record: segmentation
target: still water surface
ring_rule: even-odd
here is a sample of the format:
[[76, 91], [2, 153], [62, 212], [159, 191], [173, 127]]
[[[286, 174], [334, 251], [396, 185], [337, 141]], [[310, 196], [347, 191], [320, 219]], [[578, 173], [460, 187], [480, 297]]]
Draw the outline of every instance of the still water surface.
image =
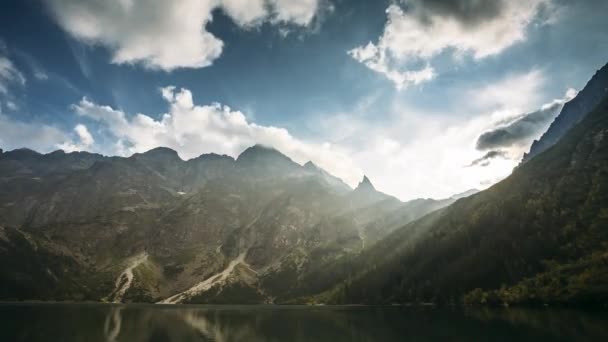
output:
[[589, 312], [549, 309], [526, 310], [522, 309], [473, 309], [390, 307], [343, 307], [267, 306], [168, 306], [146, 305], [56, 304], [0, 304], [0, 341], [127, 341], [131, 342], [190, 341], [448, 341], [608, 341], [608, 312]]

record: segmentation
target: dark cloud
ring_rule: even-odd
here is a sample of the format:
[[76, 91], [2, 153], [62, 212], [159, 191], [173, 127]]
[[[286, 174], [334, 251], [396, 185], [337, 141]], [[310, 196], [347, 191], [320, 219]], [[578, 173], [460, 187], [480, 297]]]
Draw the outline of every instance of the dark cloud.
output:
[[484, 167], [489, 165], [489, 164], [492, 159], [501, 158], [506, 159], [508, 156], [507, 152], [499, 150], [491, 150], [493, 151], [488, 151], [485, 155], [471, 162], [467, 167], [478, 166]]
[[420, 18], [423, 22], [429, 21], [430, 17], [435, 16], [451, 17], [457, 20], [466, 26], [476, 26], [486, 21], [499, 17], [503, 12], [506, 4], [506, 0], [408, 0], [404, 3], [409, 4], [413, 7]]
[[476, 144], [477, 150], [484, 150], [508, 147], [525, 143], [541, 134], [547, 127], [550, 122], [559, 112], [564, 104], [560, 101], [538, 110], [524, 115], [504, 126], [496, 128], [490, 131], [483, 133], [478, 139]]

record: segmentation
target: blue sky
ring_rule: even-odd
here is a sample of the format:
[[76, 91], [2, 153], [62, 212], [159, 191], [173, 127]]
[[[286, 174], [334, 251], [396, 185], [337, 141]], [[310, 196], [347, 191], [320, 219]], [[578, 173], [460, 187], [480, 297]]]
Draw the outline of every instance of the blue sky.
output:
[[111, 155], [128, 155], [162, 145], [176, 149], [184, 160], [209, 152], [235, 155], [256, 142], [274, 146], [300, 163], [311, 160], [353, 185], [366, 173], [378, 189], [405, 200], [418, 197], [444, 197], [470, 188], [485, 188], [508, 175], [534, 139], [541, 135], [561, 108], [608, 59], [608, 2], [600, 0], [498, 0], [492, 1], [454, 0], [351, 1], [341, 0], [185, 0], [176, 2], [132, 0], [7, 0], [0, 7], [0, 148], [7, 150], [26, 146], [46, 153], [59, 148], [66, 150], [86, 150]]

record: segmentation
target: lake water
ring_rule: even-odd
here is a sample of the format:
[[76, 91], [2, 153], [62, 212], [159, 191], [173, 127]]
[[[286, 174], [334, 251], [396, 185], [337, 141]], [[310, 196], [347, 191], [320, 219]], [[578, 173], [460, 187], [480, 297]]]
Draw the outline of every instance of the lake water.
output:
[[589, 312], [549, 309], [526, 310], [522, 309], [484, 309], [389, 307], [364, 307], [342, 306], [332, 307], [280, 306], [170, 306], [146, 305], [55, 304], [0, 304], [0, 341], [103, 341], [155, 342], [168, 341], [393, 341], [608, 341], [608, 312]]

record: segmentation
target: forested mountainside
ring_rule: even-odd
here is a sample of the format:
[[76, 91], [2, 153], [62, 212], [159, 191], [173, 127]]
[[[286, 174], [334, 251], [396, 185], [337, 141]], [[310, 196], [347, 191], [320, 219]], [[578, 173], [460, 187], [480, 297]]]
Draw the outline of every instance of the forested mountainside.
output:
[[208, 154], [186, 161], [181, 160], [174, 150], [159, 148], [127, 158], [109, 157], [84, 152], [66, 153], [59, 151], [44, 155], [25, 149], [0, 153], [0, 299], [135, 301], [177, 303], [199, 302], [244, 303], [280, 302], [311, 291], [308, 284], [315, 280], [310, 276], [334, 260], [359, 252], [403, 224], [451, 203], [454, 199], [403, 202], [377, 191], [366, 177], [355, 190], [312, 163], [300, 165], [274, 149], [256, 145], [246, 150], [236, 159], [227, 156]]
[[[605, 305], [608, 301], [608, 97], [604, 96], [602, 102], [556, 144], [519, 167], [507, 178], [492, 187], [430, 214], [395, 231], [346, 265], [350, 272], [344, 275], [345, 281], [311, 300], [338, 303], [388, 303], [419, 302], [485, 304], [518, 304], [551, 303]], [[585, 92], [580, 92], [578, 102], [585, 102]]]

